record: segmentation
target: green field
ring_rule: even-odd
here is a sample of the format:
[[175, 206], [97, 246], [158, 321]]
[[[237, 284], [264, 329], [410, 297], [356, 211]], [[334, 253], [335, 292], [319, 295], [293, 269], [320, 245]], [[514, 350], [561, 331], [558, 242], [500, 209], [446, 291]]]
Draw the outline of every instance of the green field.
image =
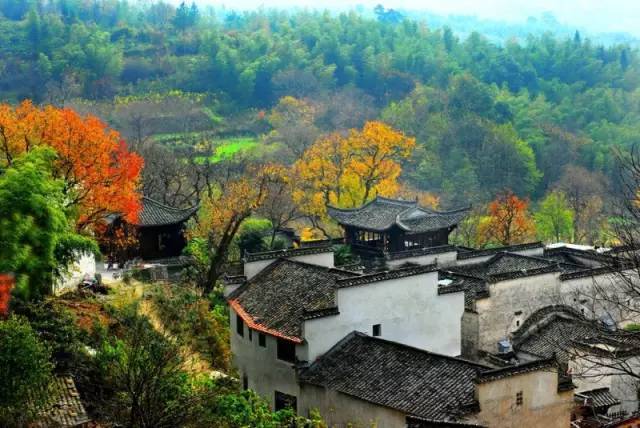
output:
[[[242, 152], [248, 152], [257, 148], [258, 142], [255, 137], [237, 137], [231, 138], [217, 140], [215, 142], [216, 147], [215, 154], [209, 158], [209, 162], [216, 163], [226, 159], [230, 159], [235, 155]], [[204, 163], [204, 157], [200, 157], [196, 160]]]
[[232, 157], [237, 153], [250, 151], [256, 148], [258, 144], [257, 139], [252, 137], [242, 137], [238, 138], [232, 138], [220, 140], [220, 144], [216, 149], [216, 153], [210, 159], [211, 162], [218, 162]]

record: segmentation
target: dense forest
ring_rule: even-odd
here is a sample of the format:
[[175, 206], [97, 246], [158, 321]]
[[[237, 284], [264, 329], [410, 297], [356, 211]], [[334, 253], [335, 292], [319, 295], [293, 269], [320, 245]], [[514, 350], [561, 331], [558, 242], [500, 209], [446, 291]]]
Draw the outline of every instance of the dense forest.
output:
[[[167, 165], [152, 167], [169, 150], [181, 157], [212, 161], [239, 151], [249, 151], [265, 158], [274, 153], [273, 144], [299, 145], [294, 161], [319, 135], [360, 127], [368, 120], [379, 120], [417, 140], [413, 156], [403, 161], [403, 180], [413, 188], [438, 195], [441, 207], [486, 203], [505, 188], [536, 203], [554, 190], [563, 189], [576, 216], [604, 215], [607, 195], [620, 192], [616, 165], [619, 153], [633, 147], [638, 134], [640, 107], [640, 63], [637, 50], [626, 44], [603, 46], [582, 38], [579, 32], [563, 39], [549, 33], [496, 45], [475, 31], [463, 39], [448, 28], [432, 28], [429, 22], [412, 20], [395, 11], [380, 6], [366, 14], [351, 13], [266, 11], [232, 12], [189, 3], [176, 6], [161, 2], [54, 0], [1, 0], [0, 5], [0, 100], [16, 103], [25, 98], [96, 114], [111, 124], [146, 158], [144, 193], [167, 195], [170, 185], [158, 183], [157, 170], [167, 171]], [[166, 201], [188, 206], [194, 192]]]

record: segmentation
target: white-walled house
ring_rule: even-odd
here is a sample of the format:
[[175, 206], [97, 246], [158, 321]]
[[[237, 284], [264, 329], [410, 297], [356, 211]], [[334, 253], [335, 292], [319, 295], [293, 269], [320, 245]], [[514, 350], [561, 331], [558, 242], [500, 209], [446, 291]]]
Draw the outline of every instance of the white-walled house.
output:
[[[316, 407], [331, 426], [365, 426], [422, 428], [436, 426], [528, 426], [567, 427], [574, 402], [574, 386], [553, 355], [526, 354], [520, 335], [551, 309], [562, 305], [579, 316], [598, 317], [607, 310], [578, 294], [589, 295], [595, 282], [615, 281], [615, 259], [590, 249], [560, 247], [546, 248], [539, 242], [499, 248], [475, 250], [448, 244], [448, 236], [466, 211], [438, 212], [418, 207], [416, 202], [379, 198], [352, 211], [330, 208], [329, 212], [345, 230], [345, 241], [365, 257], [375, 258], [365, 273], [336, 268], [330, 247], [314, 246], [245, 255], [242, 276], [227, 277], [225, 291], [231, 311], [231, 350], [244, 387], [257, 391], [276, 409], [289, 406], [304, 414]], [[579, 386], [580, 393], [602, 396], [603, 385]], [[511, 359], [511, 344], [519, 348], [518, 358]], [[617, 388], [612, 382], [607, 393]]]
[[640, 381], [632, 373], [640, 373], [640, 334], [616, 329], [585, 317], [580, 312], [568, 306], [556, 305], [543, 308], [533, 314], [513, 335], [513, 354], [519, 361], [530, 361], [554, 357], [571, 376], [575, 389], [577, 405], [589, 405], [599, 414], [612, 415], [621, 412], [631, 414], [640, 410], [639, 401]]
[[267, 398], [278, 409], [287, 397], [299, 397], [295, 366], [301, 363], [312, 363], [353, 330], [418, 348], [453, 356], [460, 354], [461, 319], [464, 309], [464, 293], [460, 290], [439, 287], [436, 266], [420, 266], [366, 275], [362, 275], [326, 266], [312, 264], [279, 257], [228, 296], [231, 313], [231, 345], [235, 364], [245, 385]]

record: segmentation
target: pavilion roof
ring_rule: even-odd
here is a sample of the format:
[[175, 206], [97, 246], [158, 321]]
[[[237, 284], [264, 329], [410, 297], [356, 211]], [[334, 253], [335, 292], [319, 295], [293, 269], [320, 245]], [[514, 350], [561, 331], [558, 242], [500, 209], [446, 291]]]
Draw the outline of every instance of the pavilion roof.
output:
[[427, 208], [418, 206], [417, 201], [412, 201], [378, 197], [358, 208], [346, 209], [328, 206], [328, 214], [341, 225], [367, 230], [381, 232], [396, 227], [411, 233], [419, 233], [454, 227], [467, 215], [470, 207], [449, 211], [437, 211]]

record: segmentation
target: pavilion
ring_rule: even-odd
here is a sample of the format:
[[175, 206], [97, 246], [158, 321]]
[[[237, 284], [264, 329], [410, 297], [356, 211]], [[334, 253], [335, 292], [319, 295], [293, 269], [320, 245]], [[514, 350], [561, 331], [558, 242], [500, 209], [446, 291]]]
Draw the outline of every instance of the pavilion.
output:
[[379, 196], [358, 208], [348, 209], [337, 208], [332, 206], [327, 207], [329, 216], [342, 226], [344, 230], [345, 243], [349, 244], [356, 252], [372, 254], [381, 253], [392, 253], [421, 248], [426, 248], [447, 245], [449, 235], [455, 228], [460, 221], [466, 217], [470, 207], [449, 211], [437, 211], [419, 206], [417, 200], [388, 199]]

